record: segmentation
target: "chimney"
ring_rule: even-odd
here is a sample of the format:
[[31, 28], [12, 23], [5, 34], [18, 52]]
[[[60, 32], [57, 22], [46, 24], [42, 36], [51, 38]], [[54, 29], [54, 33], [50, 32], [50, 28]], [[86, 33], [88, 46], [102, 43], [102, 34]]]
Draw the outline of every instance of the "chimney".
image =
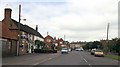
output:
[[38, 25], [36, 25], [36, 30], [38, 33]]
[[4, 18], [9, 18], [10, 19], [11, 18], [11, 14], [12, 10], [11, 8], [5, 8], [5, 10], [4, 14], [5, 12], [4, 16], [5, 14]]

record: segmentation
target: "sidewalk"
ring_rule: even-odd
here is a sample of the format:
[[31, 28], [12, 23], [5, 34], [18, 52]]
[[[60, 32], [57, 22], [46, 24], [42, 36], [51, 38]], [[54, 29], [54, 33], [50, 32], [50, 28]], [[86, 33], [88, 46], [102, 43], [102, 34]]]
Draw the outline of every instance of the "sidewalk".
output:
[[28, 54], [20, 56], [8, 57], [2, 58], [2, 65], [36, 65], [43, 62], [44, 61], [50, 60], [51, 59], [60, 55], [60, 52], [56, 53], [48, 53], [50, 54], [46, 53], [36, 53]]

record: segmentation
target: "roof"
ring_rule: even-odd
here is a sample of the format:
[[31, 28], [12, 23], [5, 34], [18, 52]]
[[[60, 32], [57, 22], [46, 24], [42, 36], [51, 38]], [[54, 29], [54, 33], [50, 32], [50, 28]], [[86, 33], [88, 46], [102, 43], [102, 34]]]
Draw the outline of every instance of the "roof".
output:
[[52, 39], [53, 39], [53, 37], [49, 35], [48, 35], [44, 38], [48, 38], [48, 37]]
[[[1, 22], [0, 21], [0, 26], [1, 28], [0, 29], [2, 29], [0, 32], [0, 37], [4, 38], [17, 40], [17, 36], [16, 38], [13, 33], [9, 30], [8, 26]], [[4, 33], [4, 34], [3, 35], [3, 33]]]
[[86, 42], [72, 42], [69, 44], [86, 44]]
[[[20, 30], [30, 34], [32, 34], [42, 38], [44, 38], [41, 34], [32, 28], [26, 25], [24, 25], [20, 23]], [[18, 22], [16, 20], [12, 19], [13, 23], [18, 27]]]

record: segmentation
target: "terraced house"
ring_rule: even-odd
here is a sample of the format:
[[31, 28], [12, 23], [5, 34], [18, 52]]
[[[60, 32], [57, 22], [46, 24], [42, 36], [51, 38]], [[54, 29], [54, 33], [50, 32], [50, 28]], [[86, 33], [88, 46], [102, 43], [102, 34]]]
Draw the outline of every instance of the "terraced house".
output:
[[[34, 49], [35, 45], [35, 40], [39, 40], [44, 41], [44, 39], [42, 35], [37, 31], [38, 30], [38, 26], [36, 26], [36, 30], [30, 27], [26, 25], [24, 25], [20, 23], [20, 43], [19, 47], [20, 45], [19, 50], [19, 54], [22, 55], [20, 54], [32, 53]], [[17, 46], [18, 42], [17, 37], [18, 39], [18, 22], [15, 20], [11, 18], [12, 9], [8, 8], [5, 8], [4, 17], [4, 18], [1, 23], [2, 24], [4, 24], [2, 25], [6, 27], [2, 28], [2, 30], [5, 30], [5, 28], [9, 31], [3, 32], [1, 33], [3, 34], [7, 34], [7, 33], [11, 34], [9, 38], [10, 39], [12, 39], [17, 42], [13, 45], [12, 44], [11, 42], [11, 46], [9, 48], [12, 52], [12, 48], [14, 47], [15, 55], [17, 51]], [[2, 39], [5, 37], [1, 36]], [[9, 45], [7, 44], [1, 44], [4, 45]], [[11, 53], [8, 53], [5, 55], [9, 54]], [[16, 39], [13, 38], [14, 36], [15, 38]], [[7, 47], [6, 49], [8, 49]]]

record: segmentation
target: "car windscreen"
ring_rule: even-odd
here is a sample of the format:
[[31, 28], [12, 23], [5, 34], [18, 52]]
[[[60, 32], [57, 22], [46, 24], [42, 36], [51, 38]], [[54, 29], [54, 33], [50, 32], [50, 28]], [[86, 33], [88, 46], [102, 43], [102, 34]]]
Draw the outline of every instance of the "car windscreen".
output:
[[97, 50], [94, 52], [104, 52], [101, 50]]

